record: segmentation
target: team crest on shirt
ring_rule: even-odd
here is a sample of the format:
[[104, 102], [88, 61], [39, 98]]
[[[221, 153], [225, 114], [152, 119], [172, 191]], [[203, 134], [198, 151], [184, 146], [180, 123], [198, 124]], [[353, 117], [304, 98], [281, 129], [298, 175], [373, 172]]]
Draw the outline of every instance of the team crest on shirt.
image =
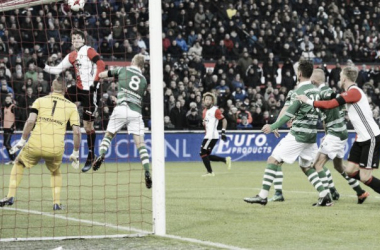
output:
[[79, 60], [77, 58], [74, 63], [74, 66], [78, 69], [80, 69], [82, 65], [81, 64]]

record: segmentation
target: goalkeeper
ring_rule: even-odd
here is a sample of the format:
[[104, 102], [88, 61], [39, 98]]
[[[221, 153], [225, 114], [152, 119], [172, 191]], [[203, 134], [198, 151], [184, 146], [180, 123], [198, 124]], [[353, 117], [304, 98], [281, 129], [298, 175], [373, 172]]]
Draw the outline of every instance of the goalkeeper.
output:
[[[61, 210], [60, 197], [62, 183], [62, 179], [60, 167], [65, 146], [64, 141], [67, 123], [69, 120], [73, 130], [74, 144], [74, 150], [70, 157], [73, 168], [79, 168], [79, 151], [81, 135], [80, 132], [80, 123], [78, 111], [75, 104], [64, 98], [64, 93], [66, 89], [66, 85], [62, 77], [59, 77], [52, 82], [53, 91], [50, 95], [39, 98], [33, 103], [30, 114], [25, 124], [21, 138], [17, 144], [10, 150], [12, 154], [16, 153], [18, 150], [22, 149], [15, 162], [11, 172], [10, 178], [8, 195], [4, 199], [0, 200], [0, 207], [7, 205], [13, 205], [15, 198], [17, 188], [21, 181], [23, 174], [25, 168], [31, 168], [37, 164], [41, 158], [45, 161], [47, 167], [51, 173], [51, 183], [53, 198], [53, 210]], [[31, 133], [31, 136], [26, 144], [26, 141]]]
[[125, 125], [127, 125], [128, 133], [133, 135], [134, 141], [139, 153], [142, 164], [145, 170], [145, 184], [148, 189], [152, 187], [152, 182], [149, 170], [149, 156], [144, 141], [144, 124], [142, 118], [141, 109], [142, 98], [147, 87], [147, 82], [142, 73], [142, 69], [144, 68], [144, 57], [142, 54], [138, 54], [133, 57], [130, 67], [123, 67], [112, 70], [101, 72], [99, 75], [100, 78], [113, 77], [118, 77], [117, 107], [116, 105], [111, 116], [107, 127], [107, 131], [103, 139], [99, 148], [99, 153], [100, 155], [93, 164], [93, 170], [95, 171], [99, 169], [104, 159], [112, 140], [117, 132]]

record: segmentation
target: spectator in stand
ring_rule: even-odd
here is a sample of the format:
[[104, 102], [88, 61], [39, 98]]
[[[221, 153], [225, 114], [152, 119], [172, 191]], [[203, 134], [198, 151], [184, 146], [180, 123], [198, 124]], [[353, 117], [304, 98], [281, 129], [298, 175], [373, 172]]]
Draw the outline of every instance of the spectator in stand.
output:
[[219, 43], [219, 44], [215, 49], [215, 54], [220, 56], [220, 55], [225, 57], [228, 56], [228, 50], [226, 46], [225, 45], [224, 40], [220, 40]]
[[203, 50], [202, 46], [201, 46], [199, 41], [195, 41], [194, 45], [189, 49], [188, 53], [189, 55], [193, 55], [198, 57], [202, 57], [202, 50]]
[[302, 52], [302, 56], [307, 60], [313, 61], [315, 57], [315, 56], [312, 50], [310, 49], [309, 45], [306, 45], [304, 50]]
[[240, 74], [236, 74], [234, 79], [232, 80], [231, 84], [232, 90], [236, 90], [237, 88], [244, 89], [244, 83], [240, 76]]
[[12, 94], [9, 90], [9, 88], [7, 84], [5, 79], [4, 79], [2, 80], [1, 81], [1, 85], [0, 94], [1, 98], [0, 101], [0, 105], [2, 105], [5, 101], [5, 100], [9, 95], [13, 95]]
[[301, 51], [306, 51], [308, 49], [309, 51], [313, 51], [314, 49], [314, 44], [309, 40], [309, 36], [305, 36], [304, 35], [303, 40], [300, 45], [300, 46]]
[[261, 107], [257, 107], [256, 106], [255, 111], [252, 115], [252, 124], [254, 129], [261, 129], [262, 127], [265, 123], [263, 121], [263, 115]]
[[36, 83], [37, 82], [38, 74], [36, 70], [36, 67], [35, 62], [29, 62], [28, 67], [28, 69], [25, 74], [25, 80], [28, 79], [32, 79], [33, 83]]
[[175, 60], [179, 59], [179, 58], [182, 54], [183, 51], [182, 51], [181, 47], [177, 45], [177, 40], [173, 40], [171, 45], [167, 50], [168, 54], [170, 54]]
[[215, 43], [213, 42], [209, 39], [207, 39], [204, 46], [202, 48], [202, 55], [205, 60], [209, 60], [212, 61], [216, 59], [215, 48]]
[[190, 34], [189, 34], [187, 39], [187, 43], [189, 46], [193, 46], [197, 40], [198, 39], [198, 35], [194, 32], [196, 31], [192, 29], [190, 32]]
[[50, 92], [50, 86], [49, 86], [47, 81], [44, 78], [44, 74], [43, 72], [39, 72], [37, 78], [36, 86], [40, 86], [42, 87], [42, 91], [46, 93]]
[[181, 102], [176, 100], [175, 107], [170, 110], [170, 119], [177, 130], [181, 130], [185, 127], [186, 123], [186, 119], [185, 114], [186, 114], [185, 110], [181, 107]]
[[230, 36], [229, 34], [225, 34], [224, 41], [224, 46], [226, 47], [228, 55], [231, 55], [232, 51], [233, 47], [234, 49], [234, 44], [232, 40], [231, 41]]
[[0, 79], [1, 83], [5, 83], [7, 86], [9, 92], [13, 95], [14, 95], [14, 89], [12, 88], [12, 84], [11, 80], [7, 80], [11, 78], [4, 77], [0, 77]]
[[206, 72], [206, 68], [203, 61], [202, 62], [202, 58], [197, 56], [194, 56], [192, 60], [189, 61], [188, 65], [189, 69], [189, 73], [197, 76], [199, 82], [201, 82], [201, 78]]
[[255, 70], [257, 65], [253, 66], [250, 65], [252, 65], [254, 61], [249, 55], [247, 48], [244, 48], [243, 51], [243, 57], [241, 57], [238, 61], [238, 65], [240, 69], [240, 74], [244, 76], [245, 75], [247, 75], [248, 68], [252, 68], [251, 67]]
[[340, 79], [340, 75], [341, 71], [342, 71], [341, 66], [339, 62], [337, 62], [335, 68], [332, 69], [330, 73], [329, 82], [330, 87], [337, 87], [337, 83], [338, 83]]
[[228, 124], [227, 129], [232, 130], [236, 130], [237, 128], [237, 121], [238, 117], [237, 112], [237, 108], [235, 106], [231, 105], [227, 114], [226, 117]]
[[28, 87], [26, 90], [26, 94], [20, 101], [20, 108], [22, 108], [22, 110], [20, 112], [24, 113], [22, 115], [22, 121], [26, 121], [26, 120], [29, 115], [34, 101], [37, 99], [35, 95], [33, 95], [33, 89], [32, 87]]
[[237, 14], [237, 10], [236, 9], [231, 2], [228, 6], [227, 10], [226, 8], [226, 13], [229, 19], [231, 19]]
[[187, 43], [185, 39], [183, 39], [181, 34], [178, 34], [176, 40], [174, 41], [176, 41], [178, 46], [180, 47], [183, 52], [187, 52], [188, 51], [188, 47]]
[[247, 106], [245, 104], [241, 104], [243, 105], [240, 105], [239, 109], [241, 110], [237, 111], [237, 123], [241, 123], [242, 117], [247, 117], [248, 123], [252, 123], [252, 116], [250, 112], [246, 110]]
[[199, 6], [199, 10], [196, 13], [194, 17], [194, 25], [197, 31], [199, 31], [202, 23], [205, 22], [206, 18], [205, 11], [204, 13], [203, 6]]
[[362, 88], [364, 84], [364, 83], [368, 82], [370, 78], [370, 74], [365, 64], [363, 64], [361, 70], [359, 72], [358, 77], [356, 81], [359, 87]]
[[186, 118], [187, 128], [190, 130], [198, 130], [202, 129], [202, 119], [200, 115], [199, 116], [198, 111], [196, 108], [192, 108], [190, 111], [190, 114], [186, 116]]
[[236, 102], [238, 100], [243, 102], [245, 99], [246, 97], [247, 99], [247, 94], [245, 90], [240, 87], [237, 87], [235, 91], [232, 94], [233, 97]]
[[167, 52], [168, 48], [171, 46], [171, 42], [169, 38], [167, 38], [165, 33], [162, 33], [162, 37], [163, 47], [164, 52]]
[[174, 130], [175, 128], [175, 126], [171, 123], [170, 118], [169, 116], [165, 116], [164, 119], [164, 130]]
[[243, 116], [240, 123], [237, 124], [237, 129], [240, 130], [246, 130], [253, 129], [253, 128], [252, 124], [249, 123], [247, 117], [245, 116]]
[[294, 74], [292, 76], [291, 71], [289, 69], [284, 72], [282, 72], [281, 86], [286, 88], [287, 90], [291, 90], [293, 89], [295, 85]]

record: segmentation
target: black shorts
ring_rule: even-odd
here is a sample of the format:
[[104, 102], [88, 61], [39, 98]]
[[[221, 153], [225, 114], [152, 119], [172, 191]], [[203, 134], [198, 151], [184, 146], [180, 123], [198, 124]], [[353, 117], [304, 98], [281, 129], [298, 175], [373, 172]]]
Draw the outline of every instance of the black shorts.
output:
[[359, 142], [355, 141], [352, 146], [348, 159], [348, 161], [359, 164], [360, 169], [361, 168], [372, 169], [377, 169], [379, 165], [379, 161], [380, 139], [380, 135], [379, 135], [372, 139], [373, 140], [368, 140], [363, 142]]
[[204, 139], [201, 146], [200, 154], [201, 156], [205, 154], [210, 155], [218, 140], [219, 139]]
[[94, 121], [95, 117], [94, 118], [95, 113], [97, 110], [98, 104], [100, 100], [100, 91], [95, 88], [96, 87], [91, 87], [90, 90], [84, 90], [80, 89], [75, 85], [76, 86], [71, 86], [66, 90], [65, 97], [69, 100], [73, 102], [81, 102], [81, 106], [83, 107], [83, 120], [88, 121]]

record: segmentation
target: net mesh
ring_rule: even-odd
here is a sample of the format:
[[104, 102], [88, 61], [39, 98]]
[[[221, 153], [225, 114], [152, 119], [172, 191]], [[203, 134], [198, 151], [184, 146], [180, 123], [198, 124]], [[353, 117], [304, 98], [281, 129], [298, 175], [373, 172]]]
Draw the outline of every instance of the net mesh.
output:
[[[15, 124], [8, 130], [4, 127], [1, 139], [3, 146], [0, 153], [1, 168], [0, 173], [1, 190], [0, 195], [7, 196], [12, 164], [7, 150], [19, 140], [26, 120], [30, 113], [32, 104], [37, 98], [47, 95], [50, 91], [52, 80], [56, 77], [46, 73], [36, 67], [38, 59], [42, 59], [50, 66], [58, 65], [68, 53], [73, 50], [70, 34], [75, 27], [86, 33], [86, 44], [92, 47], [99, 53], [109, 69], [118, 66], [126, 66], [135, 54], [141, 53], [148, 57], [146, 49], [149, 45], [148, 34], [148, 14], [146, 1], [139, 1], [135, 4], [130, 1], [92, 1], [86, 3], [83, 11], [71, 12], [66, 1], [9, 1], [1, 0], [0, 5], [0, 66], [2, 126], [4, 126], [6, 109], [5, 98], [11, 95]], [[25, 169], [13, 205], [0, 208], [0, 241], [37, 238], [41, 239], [81, 237], [100, 237], [117, 235], [150, 233], [152, 229], [151, 192], [145, 186], [143, 169], [141, 165], [138, 152], [131, 137], [123, 129], [114, 139], [106, 156], [106, 161], [97, 172], [82, 173], [72, 168], [67, 160], [73, 149], [73, 135], [69, 130], [65, 139], [65, 151], [61, 167], [62, 181], [61, 201], [65, 209], [61, 211], [53, 211], [51, 183], [50, 172], [42, 161], [30, 169]], [[114, 98], [117, 94], [117, 79], [101, 80], [101, 98], [94, 123], [97, 135], [95, 149], [97, 151], [115, 105]], [[87, 145], [86, 134], [82, 133], [80, 152], [81, 169], [87, 157]], [[69, 86], [76, 84], [76, 76], [73, 67], [63, 72]], [[149, 94], [144, 95], [144, 107], [143, 112], [144, 122], [149, 116]], [[78, 101], [78, 109], [82, 118], [83, 108]], [[148, 79], [150, 65], [146, 65], [145, 74]], [[148, 147], [151, 142], [147, 140]]]

